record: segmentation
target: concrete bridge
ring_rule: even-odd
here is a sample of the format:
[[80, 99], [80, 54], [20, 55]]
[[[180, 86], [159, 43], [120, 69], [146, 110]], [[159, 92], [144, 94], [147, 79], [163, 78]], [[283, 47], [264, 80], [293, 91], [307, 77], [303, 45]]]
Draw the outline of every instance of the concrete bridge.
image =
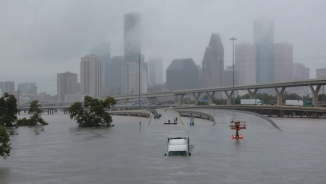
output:
[[[282, 98], [284, 94], [286, 88], [291, 87], [298, 87], [307, 86], [310, 88], [312, 95], [312, 102], [315, 107], [319, 106], [318, 105], [318, 94], [322, 85], [326, 85], [326, 79], [313, 79], [315, 80], [295, 81], [278, 83], [260, 84], [253, 85], [235, 86], [234, 90], [247, 90], [251, 98], [255, 98], [256, 93], [260, 89], [274, 89], [277, 95], [277, 105], [279, 106], [283, 105]], [[209, 104], [211, 104], [213, 100], [214, 94], [217, 92], [224, 92], [227, 97], [227, 105], [231, 106], [232, 96], [233, 92], [233, 86], [226, 86], [228, 87], [206, 88], [199, 89], [179, 90], [170, 92], [154, 93], [144, 94], [140, 94], [140, 98], [147, 98], [150, 102], [154, 100], [157, 104], [157, 97], [175, 96], [177, 100], [177, 106], [180, 107], [183, 99], [186, 94], [192, 94], [194, 97], [194, 105], [198, 105], [199, 98], [201, 94], [206, 94], [208, 97]], [[114, 96], [115, 100], [122, 100], [124, 104], [127, 104], [128, 100], [138, 98], [138, 94], [134, 95]]]

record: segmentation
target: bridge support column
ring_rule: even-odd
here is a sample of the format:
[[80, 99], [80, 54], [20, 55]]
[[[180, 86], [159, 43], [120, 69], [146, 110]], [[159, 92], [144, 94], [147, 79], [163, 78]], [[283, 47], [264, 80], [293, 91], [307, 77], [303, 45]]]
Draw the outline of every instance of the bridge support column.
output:
[[316, 90], [314, 89], [312, 85], [309, 85], [310, 90], [311, 90], [312, 95], [312, 99], [313, 103], [312, 101], [314, 107], [318, 107], [318, 94], [321, 87], [321, 85], [317, 85]]
[[256, 94], [258, 90], [259, 89], [254, 89], [253, 93], [250, 89], [247, 89], [249, 96], [250, 94], [250, 99], [255, 99]]
[[175, 95], [177, 99], [177, 107], [181, 107], [182, 103], [182, 101], [184, 97], [185, 94], [175, 94]]
[[232, 105], [232, 96], [233, 92], [232, 90], [229, 94], [228, 91], [224, 91], [226, 96], [227, 96], [227, 105], [230, 106]]
[[215, 92], [212, 92], [210, 95], [210, 92], [206, 92], [206, 93], [208, 97], [208, 103], [209, 105], [213, 103], [213, 98], [215, 94]]
[[194, 105], [197, 106], [198, 105], [199, 97], [201, 93], [198, 93], [196, 96], [196, 93], [192, 93], [194, 97]]
[[284, 117], [284, 111], [280, 110], [278, 113], [278, 117]]
[[274, 89], [275, 89], [277, 96], [277, 105], [279, 106], [283, 105], [283, 100], [282, 100], [284, 92], [285, 92], [285, 87], [282, 87], [280, 91], [279, 92], [278, 88], [275, 87]]

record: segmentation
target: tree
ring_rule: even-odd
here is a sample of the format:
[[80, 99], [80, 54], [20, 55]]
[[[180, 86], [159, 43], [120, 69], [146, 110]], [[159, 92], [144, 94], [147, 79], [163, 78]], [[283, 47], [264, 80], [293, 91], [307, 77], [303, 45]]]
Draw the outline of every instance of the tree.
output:
[[107, 126], [111, 126], [112, 118], [104, 109], [104, 108], [108, 108], [109, 109], [115, 105], [116, 104], [116, 100], [115, 99], [111, 97], [107, 97], [104, 101], [93, 98], [89, 96], [85, 96], [84, 100], [84, 104], [83, 104], [79, 102], [74, 103], [69, 109], [70, 118], [75, 120], [80, 127], [90, 127]]
[[43, 120], [42, 116], [43, 110], [39, 108], [42, 106], [39, 103], [39, 101], [35, 100], [31, 102], [30, 107], [28, 113], [32, 115], [29, 119], [24, 118], [17, 121], [17, 125], [20, 126], [34, 126], [38, 124], [36, 123], [39, 123], [43, 125], [48, 125], [48, 123]]
[[0, 156], [4, 158], [4, 159], [8, 156], [10, 156], [10, 152], [12, 148], [11, 146], [10, 148], [11, 143], [10, 142], [10, 138], [9, 138], [10, 136], [6, 131], [5, 127], [1, 125], [0, 126]]
[[0, 125], [3, 125], [7, 127], [12, 127], [14, 122], [17, 120], [17, 116], [16, 115], [18, 111], [17, 106], [17, 101], [14, 95], [9, 95], [8, 93], [4, 93], [4, 97], [1, 97], [0, 100]]

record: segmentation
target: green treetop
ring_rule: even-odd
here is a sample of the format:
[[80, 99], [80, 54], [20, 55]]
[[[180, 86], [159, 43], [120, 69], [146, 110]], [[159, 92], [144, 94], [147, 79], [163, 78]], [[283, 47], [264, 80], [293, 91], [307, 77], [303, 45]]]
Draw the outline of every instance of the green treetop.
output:
[[12, 148], [9, 146], [11, 145], [9, 135], [6, 131], [5, 127], [1, 125], [0, 126], [0, 156], [4, 158], [4, 159], [8, 156], [10, 156], [10, 152]]
[[74, 103], [69, 109], [70, 117], [72, 119], [76, 120], [77, 124], [81, 127], [90, 127], [107, 126], [111, 126], [112, 118], [105, 110], [105, 108], [109, 109], [116, 104], [116, 100], [115, 99], [111, 97], [107, 97], [104, 101], [93, 98], [89, 96], [85, 96], [83, 104], [79, 102]]
[[12, 127], [14, 122], [17, 120], [17, 116], [16, 115], [18, 111], [17, 106], [17, 101], [14, 95], [9, 95], [8, 93], [4, 93], [4, 97], [1, 97], [0, 100], [0, 125], [3, 125], [7, 127]]

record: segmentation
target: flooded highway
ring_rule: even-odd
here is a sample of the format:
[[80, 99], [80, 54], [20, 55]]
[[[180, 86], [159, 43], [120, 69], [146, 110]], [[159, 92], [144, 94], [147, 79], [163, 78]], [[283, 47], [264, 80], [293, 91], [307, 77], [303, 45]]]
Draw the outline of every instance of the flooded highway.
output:
[[[189, 118], [182, 118], [187, 127], [179, 121], [177, 125], [163, 125], [170, 119], [172, 123], [177, 114], [161, 111], [162, 118], [152, 120], [146, 128], [147, 118], [117, 116], [113, 116], [115, 127], [111, 128], [81, 128], [65, 114], [61, 113], [42, 116], [50, 125], [42, 127], [22, 127], [15, 129], [18, 134], [11, 136], [11, 142], [13, 149], [10, 156], [6, 160], [0, 159], [0, 184], [23, 183], [43, 184], [48, 183], [67, 183], [71, 184], [90, 183], [134, 183], [138, 184], [151, 183], [244, 183], [326, 183], [326, 143], [325, 139], [326, 125], [325, 119], [300, 118], [273, 118], [273, 120], [282, 130], [275, 128], [267, 121], [256, 116], [237, 112], [214, 110], [200, 110], [214, 116], [216, 121], [215, 125], [210, 121], [195, 119], [195, 126], [189, 126]], [[170, 157], [164, 156], [167, 148], [167, 137], [172, 130], [186, 131], [189, 133], [192, 157]], [[231, 135], [236, 133], [229, 128], [229, 120], [233, 117], [247, 122], [247, 129], [239, 132], [245, 136], [243, 140], [236, 141], [231, 139]], [[19, 118], [25, 117], [20, 114]]]

